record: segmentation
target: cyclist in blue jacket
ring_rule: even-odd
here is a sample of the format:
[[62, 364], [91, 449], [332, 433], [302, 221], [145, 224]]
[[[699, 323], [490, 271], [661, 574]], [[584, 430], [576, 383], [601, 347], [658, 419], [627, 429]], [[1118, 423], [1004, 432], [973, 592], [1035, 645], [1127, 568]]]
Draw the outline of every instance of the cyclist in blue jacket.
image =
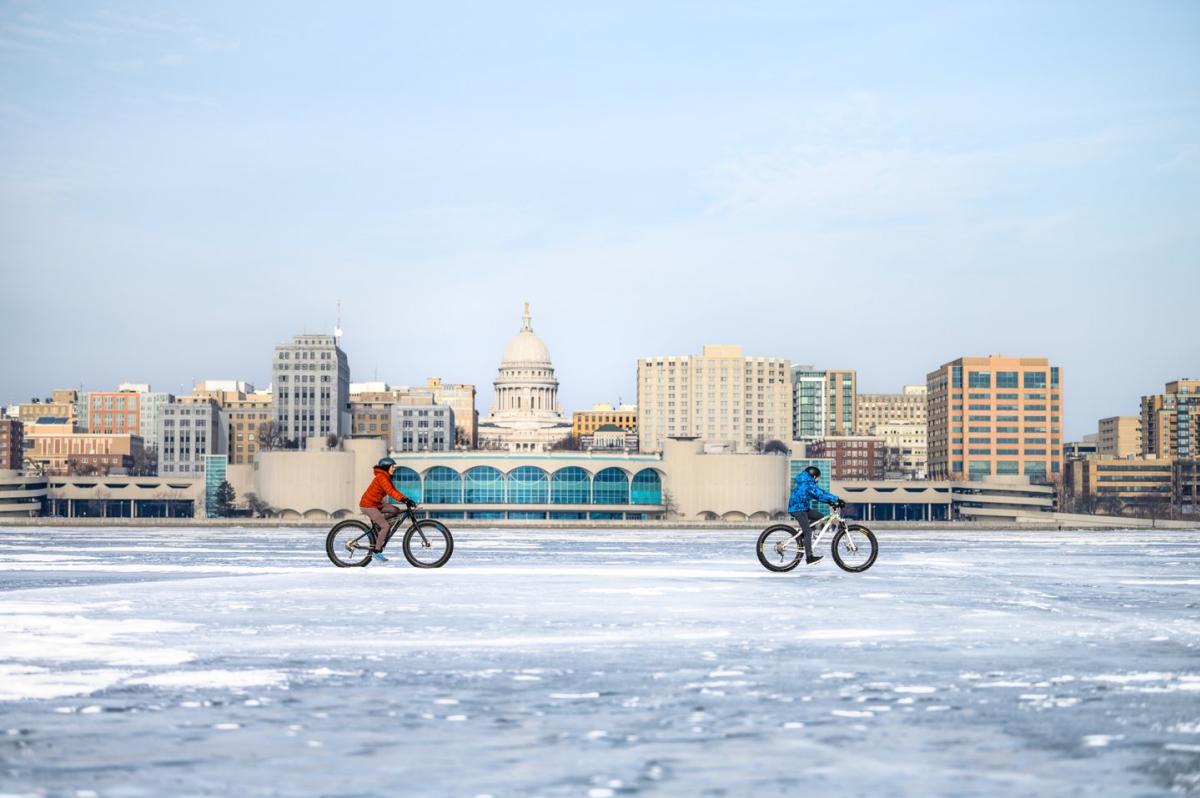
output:
[[789, 501], [788, 511], [801, 527], [801, 538], [805, 552], [806, 564], [812, 564], [822, 560], [823, 556], [814, 556], [812, 552], [812, 522], [820, 519], [824, 516], [818, 511], [811, 509], [811, 500], [817, 500], [841, 507], [845, 504], [840, 498], [822, 489], [817, 481], [821, 473], [818, 467], [810, 465], [797, 474]]

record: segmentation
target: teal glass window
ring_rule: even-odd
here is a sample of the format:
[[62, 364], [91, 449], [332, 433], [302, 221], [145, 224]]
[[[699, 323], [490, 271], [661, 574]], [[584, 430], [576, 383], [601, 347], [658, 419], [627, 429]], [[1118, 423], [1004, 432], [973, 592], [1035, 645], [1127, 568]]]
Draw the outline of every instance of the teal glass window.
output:
[[952, 366], [952, 387], [962, 388], [962, 366]]
[[418, 472], [406, 467], [399, 467], [393, 474], [392, 481], [397, 490], [420, 504], [423, 500], [422, 482]]
[[651, 504], [656, 505], [662, 503], [662, 483], [658, 472], [652, 469], [643, 469], [634, 476], [631, 488], [631, 504]]
[[551, 503], [564, 504], [586, 504], [590, 502], [591, 496], [591, 486], [589, 477], [586, 471], [578, 467], [568, 467], [556, 471], [551, 478]]
[[1046, 376], [1045, 372], [1024, 372], [1024, 388], [1037, 388], [1042, 389], [1046, 388]]
[[629, 504], [629, 481], [624, 471], [616, 467], [605, 469], [596, 474], [593, 482], [594, 504]]
[[464, 478], [464, 503], [502, 503], [504, 499], [504, 479], [500, 471], [490, 466], [477, 466], [467, 471]]
[[436, 504], [458, 504], [462, 502], [462, 483], [461, 476], [453, 469], [443, 466], [438, 466], [431, 469], [426, 473], [424, 484], [425, 503]]
[[1051, 379], [1051, 388], [1058, 388], [1060, 383], [1060, 374], [1059, 367], [1053, 367], [1050, 369]]
[[968, 379], [970, 388], [991, 388], [991, 371], [973, 371], [969, 373]]
[[1012, 371], [1002, 371], [996, 373], [996, 388], [1014, 388], [1018, 387], [1018, 372]]
[[1046, 475], [1046, 464], [1043, 462], [1025, 462], [1025, 475], [1032, 477], [1040, 477], [1044, 478]]
[[508, 473], [505, 477], [508, 502], [518, 504], [540, 504], [549, 502], [549, 478], [546, 472], [539, 468], [532, 466], [522, 466]]
[[1019, 475], [1019, 461], [998, 461], [996, 472], [999, 475]]
[[979, 480], [992, 474], [991, 463], [987, 461], [970, 461], [968, 465], [968, 474], [970, 480]]

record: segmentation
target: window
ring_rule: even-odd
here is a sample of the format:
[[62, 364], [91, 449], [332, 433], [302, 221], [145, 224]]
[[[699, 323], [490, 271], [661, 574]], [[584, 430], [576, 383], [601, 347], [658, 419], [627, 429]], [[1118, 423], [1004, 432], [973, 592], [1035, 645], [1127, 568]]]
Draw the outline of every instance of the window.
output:
[[401, 492], [419, 503], [423, 501], [422, 496], [423, 495], [421, 479], [417, 472], [407, 467], [400, 467], [393, 473], [393, 485]]
[[444, 504], [457, 504], [462, 502], [462, 480], [459, 474], [452, 469], [444, 466], [438, 466], [429, 470], [426, 474], [424, 483], [425, 503]]
[[629, 502], [629, 484], [628, 479], [623, 471], [617, 468], [607, 468], [596, 474], [594, 481], [594, 504], [625, 504]]
[[508, 503], [535, 504], [547, 503], [549, 499], [548, 492], [549, 479], [547, 473], [541, 469], [533, 466], [522, 466], [505, 475], [505, 482]]
[[1042, 389], [1046, 388], [1046, 376], [1045, 372], [1024, 372], [1024, 383], [1023, 387], [1028, 389], [1031, 388]]
[[996, 388], [1014, 388], [1018, 387], [1018, 372], [1012, 371], [996, 372]]
[[656, 505], [662, 503], [662, 487], [660, 475], [654, 469], [644, 469], [636, 474], [632, 482], [631, 499], [631, 504], [652, 504]]

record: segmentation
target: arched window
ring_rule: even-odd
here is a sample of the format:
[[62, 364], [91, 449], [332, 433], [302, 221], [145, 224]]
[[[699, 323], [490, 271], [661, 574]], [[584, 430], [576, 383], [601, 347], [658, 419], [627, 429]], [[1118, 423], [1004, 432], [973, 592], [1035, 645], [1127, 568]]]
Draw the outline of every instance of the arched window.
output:
[[612, 467], [603, 470], [596, 474], [594, 481], [594, 494], [593, 503], [598, 504], [627, 504], [629, 500], [629, 483], [625, 472], [618, 468]]
[[437, 466], [426, 472], [424, 484], [424, 502], [430, 504], [458, 504], [462, 502], [462, 487], [460, 475], [452, 469], [444, 466]]
[[662, 503], [662, 483], [658, 472], [652, 469], [644, 469], [636, 474], [632, 482], [631, 493], [631, 504], [650, 504], [657, 505]]
[[398, 467], [392, 477], [393, 484], [398, 490], [418, 503], [423, 502], [422, 495], [423, 495], [421, 478], [417, 472], [407, 467]]
[[527, 504], [539, 504], [548, 502], [548, 491], [549, 479], [547, 473], [541, 469], [533, 466], [522, 466], [508, 473], [505, 477], [508, 503]]
[[492, 467], [486, 466], [477, 466], [467, 471], [464, 476], [465, 485], [464, 498], [464, 503], [502, 503], [504, 499], [504, 479], [500, 471]]
[[554, 472], [551, 482], [551, 502], [558, 504], [586, 504], [590, 502], [591, 485], [588, 474], [584, 469], [577, 467], [567, 467]]

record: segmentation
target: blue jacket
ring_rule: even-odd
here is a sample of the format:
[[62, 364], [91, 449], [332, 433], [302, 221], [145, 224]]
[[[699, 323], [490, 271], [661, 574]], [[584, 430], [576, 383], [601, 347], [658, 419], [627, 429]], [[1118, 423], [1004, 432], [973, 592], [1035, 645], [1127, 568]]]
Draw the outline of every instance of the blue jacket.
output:
[[805, 512], [810, 508], [810, 500], [814, 499], [828, 503], [839, 501], [838, 497], [822, 489], [807, 471], [802, 470], [797, 474], [789, 501], [788, 508], [789, 513]]

